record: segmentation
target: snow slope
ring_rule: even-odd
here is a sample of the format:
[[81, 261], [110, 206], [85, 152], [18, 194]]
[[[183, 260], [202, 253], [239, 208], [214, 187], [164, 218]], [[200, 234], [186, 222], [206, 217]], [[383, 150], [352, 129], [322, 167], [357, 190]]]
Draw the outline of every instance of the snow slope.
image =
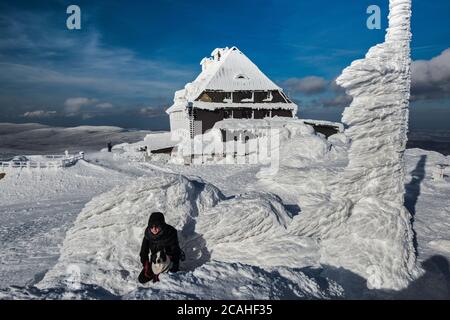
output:
[[35, 281], [34, 276], [42, 277], [38, 274], [45, 272], [57, 259], [59, 255], [59, 247], [67, 231], [85, 203], [91, 199], [92, 195], [106, 191], [114, 185], [123, 183], [125, 175], [80, 160], [75, 166], [64, 169], [5, 169], [6, 176], [0, 181], [0, 212], [1, 216], [0, 233], [0, 265], [0, 286], [11, 284], [21, 285]]
[[[108, 153], [88, 154], [86, 163], [80, 162], [71, 170], [91, 176], [92, 189], [80, 182], [81, 189], [71, 189], [66, 185], [67, 193], [49, 192], [50, 205], [46, 207], [42, 203], [32, 204], [21, 200], [10, 191], [7, 198], [14, 211], [9, 215], [6, 207], [1, 208], [2, 225], [9, 226], [2, 230], [4, 249], [2, 259], [3, 282], [0, 297], [68, 299], [79, 298], [111, 299], [204, 298], [225, 299], [346, 298], [438, 297], [450, 297], [444, 272], [435, 268], [424, 277], [412, 283], [410, 289], [397, 292], [367, 291], [366, 280], [343, 268], [339, 269], [323, 262], [324, 243], [320, 240], [299, 235], [297, 221], [308, 209], [306, 204], [328, 199], [332, 190], [321, 188], [332, 172], [345, 168], [345, 145], [338, 136], [331, 139], [334, 144], [324, 156], [330, 160], [315, 163], [305, 156], [302, 161], [295, 161], [295, 157], [282, 163], [278, 176], [285, 179], [264, 182], [256, 177], [258, 166], [231, 165], [178, 166], [161, 161], [146, 163], [125, 161], [122, 156]], [[437, 153], [414, 149], [406, 152], [408, 178], [406, 182], [407, 206], [409, 210], [415, 209], [414, 225], [417, 235], [419, 261], [427, 264], [440, 256], [450, 258], [448, 247], [450, 219], [450, 193], [449, 180], [441, 182], [432, 180], [432, 173], [437, 163], [449, 163], [450, 159]], [[181, 264], [181, 273], [164, 275], [160, 283], [141, 286], [137, 284], [136, 277], [140, 269], [138, 253], [143, 230], [149, 214], [154, 209], [166, 211], [168, 220], [178, 228], [182, 246], [189, 259]], [[69, 172], [63, 177], [56, 174], [24, 173], [29, 178], [3, 180], [5, 190], [28, 189], [31, 193], [34, 185], [45, 184], [48, 191], [59, 180], [71, 180]], [[77, 217], [77, 211], [67, 214], [69, 207], [54, 206], [69, 194], [99, 194], [117, 184], [115, 188], [92, 199]], [[305, 131], [303, 139], [298, 141], [305, 147], [316, 140]], [[38, 218], [17, 213], [29, 211], [34, 205], [40, 213]], [[38, 199], [46, 194], [36, 188], [35, 194], [30, 193], [30, 199]], [[294, 148], [295, 140], [285, 140], [297, 152], [301, 152], [301, 145]], [[80, 197], [77, 206], [81, 209], [86, 201]], [[293, 175], [296, 167], [303, 177]], [[335, 255], [344, 258], [341, 248]], [[74, 179], [83, 178], [83, 174], [78, 174]], [[341, 151], [332, 150], [340, 145]], [[10, 287], [11, 283], [23, 287]], [[220, 191], [210, 183], [220, 186]]]
[[78, 161], [76, 165], [63, 169], [17, 169], [9, 168], [3, 169], [5, 176], [0, 182], [0, 288], [13, 284], [18, 285], [33, 284], [40, 280], [45, 272], [54, 265], [59, 256], [60, 247], [67, 231], [72, 226], [75, 219], [86, 203], [90, 201], [93, 196], [100, 194], [116, 186], [128, 183], [132, 180], [154, 170], [146, 167], [142, 169], [138, 164], [128, 162], [117, 155], [109, 153], [86, 153], [86, 161]]

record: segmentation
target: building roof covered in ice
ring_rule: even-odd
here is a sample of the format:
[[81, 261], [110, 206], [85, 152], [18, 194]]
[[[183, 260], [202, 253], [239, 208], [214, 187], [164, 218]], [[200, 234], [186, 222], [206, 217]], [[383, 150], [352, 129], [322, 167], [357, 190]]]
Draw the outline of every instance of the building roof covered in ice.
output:
[[[243, 108], [242, 104], [253, 109], [288, 109], [297, 111], [297, 105], [291, 101], [283, 92], [283, 90], [272, 81], [243, 53], [237, 47], [227, 48], [217, 48], [211, 53], [211, 57], [203, 58], [200, 63], [202, 67], [202, 71], [193, 82], [186, 84], [185, 88], [175, 92], [174, 103], [166, 112], [169, 113], [179, 110], [184, 110], [191, 102], [193, 107], [212, 110], [220, 108], [231, 107]], [[239, 92], [244, 92], [244, 95], [233, 97], [233, 93], [237, 94]], [[244, 96], [246, 91], [249, 96]]]
[[280, 90], [281, 88], [271, 81], [248, 57], [235, 47], [222, 49], [217, 48], [211, 53], [211, 57], [202, 59], [201, 63], [202, 67], [202, 71], [191, 86], [199, 85], [199, 91], [203, 91], [202, 89], [231, 91], [246, 90]]

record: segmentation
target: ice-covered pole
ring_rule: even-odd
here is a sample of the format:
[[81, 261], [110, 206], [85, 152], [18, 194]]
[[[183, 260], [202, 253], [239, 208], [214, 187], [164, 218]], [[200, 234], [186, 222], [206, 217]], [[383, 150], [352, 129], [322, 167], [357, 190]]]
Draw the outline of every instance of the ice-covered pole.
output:
[[330, 184], [334, 186], [330, 197], [317, 205], [315, 209], [305, 210], [292, 226], [292, 232], [299, 235], [315, 237], [321, 242], [321, 263], [340, 267], [365, 278], [369, 288], [401, 289], [407, 286], [411, 280], [420, 275], [420, 271], [416, 265], [416, 257], [413, 241], [414, 235], [410, 220], [411, 216], [404, 206], [405, 180], [404, 155], [407, 140], [409, 99], [410, 93], [410, 39], [411, 0], [390, 0], [389, 24], [384, 43], [376, 45], [369, 50], [364, 59], [354, 61], [335, 81], [353, 98], [351, 105], [344, 110], [342, 121], [347, 126], [345, 133], [350, 141], [347, 167]]
[[[390, 0], [389, 25], [384, 43], [372, 47], [363, 59], [355, 61], [336, 80], [337, 84], [343, 87], [353, 100], [350, 106], [344, 110], [342, 121], [348, 126], [346, 134], [351, 140], [348, 165], [340, 177], [338, 190], [333, 194], [333, 198], [347, 203], [341, 216], [346, 217], [344, 228], [336, 232], [332, 232], [324, 253], [324, 260], [337, 264], [367, 278], [369, 287], [399, 289], [408, 285], [409, 281], [419, 274], [415, 262], [416, 258], [413, 243], [413, 232], [409, 213], [404, 206], [405, 181], [404, 154], [407, 140], [409, 99], [410, 95], [410, 40], [411, 0]], [[338, 256], [334, 251], [343, 248]]]
[[349, 185], [345, 188], [340, 188], [354, 201], [367, 196], [380, 196], [384, 199], [397, 202], [398, 207], [403, 206], [404, 188], [404, 171], [403, 154], [405, 150], [407, 138], [409, 97], [410, 87], [410, 34], [411, 0], [390, 0], [389, 26], [384, 43], [371, 48], [364, 59], [353, 62], [335, 82], [341, 86], [353, 97], [353, 101], [349, 107], [345, 109], [342, 120], [348, 127], [346, 134], [350, 137], [352, 142], [349, 152], [349, 163], [343, 182]]
[[302, 214], [295, 218], [289, 230], [296, 235], [316, 238], [320, 244], [321, 264], [336, 266], [367, 279], [368, 288], [399, 289], [404, 288], [422, 273], [416, 264], [416, 254], [413, 244], [414, 234], [411, 223], [411, 215], [404, 206], [405, 186], [405, 172], [404, 155], [407, 139], [409, 98], [410, 94], [410, 40], [411, 0], [390, 0], [389, 24], [384, 43], [376, 45], [369, 50], [364, 59], [357, 60], [344, 70], [336, 81], [353, 99], [351, 105], [344, 110], [342, 121], [346, 126], [345, 135], [349, 138], [348, 163], [344, 170], [329, 181], [331, 196], [321, 195], [316, 197], [316, 203], [303, 206]]

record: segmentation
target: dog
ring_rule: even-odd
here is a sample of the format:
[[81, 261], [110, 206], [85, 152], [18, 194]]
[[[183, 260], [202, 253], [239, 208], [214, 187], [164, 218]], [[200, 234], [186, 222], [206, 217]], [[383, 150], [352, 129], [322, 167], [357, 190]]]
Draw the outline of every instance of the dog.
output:
[[162, 251], [159, 251], [155, 253], [157, 254], [152, 254], [152, 262], [151, 267], [153, 272], [156, 276], [162, 273], [168, 272], [172, 267], [172, 262], [169, 256], [168, 257], [163, 249]]

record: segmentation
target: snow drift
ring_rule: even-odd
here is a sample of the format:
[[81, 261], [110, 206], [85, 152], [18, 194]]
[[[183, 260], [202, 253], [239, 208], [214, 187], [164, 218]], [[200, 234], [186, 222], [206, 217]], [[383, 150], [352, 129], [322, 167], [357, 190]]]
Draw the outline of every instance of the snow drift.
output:
[[[110, 291], [123, 293], [131, 290], [135, 285], [137, 276], [140, 271], [140, 263], [138, 256], [143, 235], [150, 213], [154, 211], [161, 211], [165, 213], [167, 222], [181, 231], [181, 239], [185, 233], [193, 237], [192, 231], [188, 230], [192, 225], [191, 220], [196, 213], [204, 208], [215, 205], [222, 196], [219, 191], [210, 185], [204, 186], [199, 190], [194, 183], [179, 175], [157, 175], [150, 178], [141, 178], [126, 187], [118, 187], [95, 198], [87, 204], [76, 220], [73, 228], [68, 231], [58, 264], [46, 275], [41, 284], [49, 283], [60, 277], [67, 278], [69, 266], [74, 266], [83, 283], [99, 285]], [[201, 252], [197, 252], [196, 259], [202, 259]], [[195, 244], [190, 248], [184, 248], [195, 251]], [[186, 252], [188, 257], [192, 257], [191, 252]], [[183, 240], [188, 241], [193, 240], [188, 238]], [[187, 263], [194, 263], [188, 259]]]
[[[294, 217], [293, 222], [289, 227], [291, 234], [309, 236], [311, 234], [297, 231], [310, 227], [317, 229], [317, 225], [313, 226], [300, 220], [300, 216], [306, 215], [328, 200], [330, 193], [338, 182], [337, 175], [348, 162], [347, 151], [349, 142], [347, 137], [342, 133], [334, 134], [327, 139], [322, 135], [315, 132], [313, 127], [298, 120], [283, 121], [283, 125], [277, 125], [280, 132], [279, 169], [275, 174], [269, 175], [258, 173], [260, 181], [259, 186], [279, 194], [282, 189], [284, 203], [297, 204], [302, 214]], [[322, 213], [320, 218], [316, 220], [316, 224], [325, 217]], [[300, 226], [296, 227], [298, 222]]]
[[[410, 289], [399, 292], [366, 290], [364, 279], [344, 271], [338, 274], [333, 266], [307, 267], [302, 266], [318, 266], [323, 245], [329, 243], [301, 236], [291, 237], [290, 233], [298, 232], [297, 220], [309, 210], [301, 200], [301, 212], [291, 220], [280, 205], [275, 195], [264, 193], [253, 193], [227, 198], [219, 195], [211, 185], [174, 175], [154, 178], [154, 168], [141, 174], [147, 176], [138, 181], [135, 174], [129, 181], [130, 185], [118, 188], [113, 192], [93, 199], [83, 212], [84, 217], [81, 222], [77, 221], [61, 250], [63, 256], [38, 289], [32, 286], [20, 287], [15, 285], [0, 290], [0, 299], [118, 299], [265, 299], [318, 298], [444, 298], [448, 297], [446, 273], [440, 274], [438, 268], [412, 284]], [[450, 188], [448, 173], [443, 181], [433, 180], [433, 172], [437, 164], [449, 163], [450, 158], [437, 153], [416, 149], [406, 151], [407, 173], [407, 207], [415, 211], [415, 227], [420, 255], [419, 260], [423, 262], [436, 255], [449, 256], [448, 233], [450, 210], [448, 195]], [[55, 258], [64, 235], [55, 236], [52, 228], [60, 228], [62, 223], [68, 228], [74, 223], [67, 217], [67, 209], [56, 205], [49, 206], [45, 220], [36, 221], [36, 215], [19, 214], [22, 200], [18, 197], [17, 211], [2, 217], [3, 242], [6, 259], [2, 271], [8, 283], [22, 285], [15, 279], [41, 278], [46, 270], [54, 265], [54, 260], [37, 265], [37, 257], [51, 255]], [[175, 210], [174, 224], [191, 207], [194, 211], [184, 228], [179, 225], [181, 243], [184, 249], [191, 248], [188, 261], [182, 264], [182, 273], [163, 275], [161, 283], [136, 287], [135, 277], [140, 269], [138, 252], [126, 249], [123, 239], [130, 237], [129, 243], [139, 247], [144, 225], [153, 207]], [[220, 180], [225, 176], [235, 185], [237, 179], [249, 168], [228, 166], [228, 171], [222, 166], [182, 166], [188, 175], [194, 174], [218, 184], [229, 194], [239, 194], [240, 190], [261, 189], [253, 174], [253, 179], [230, 192]], [[174, 194], [181, 195], [187, 191], [190, 196], [182, 206], [171, 207], [172, 199], [184, 203], [177, 198], [167, 198]], [[27, 233], [20, 228], [8, 229], [9, 218], [25, 223]], [[327, 193], [308, 196], [311, 201], [325, 201], [331, 197]], [[53, 176], [29, 176], [34, 182], [55, 181]], [[220, 199], [214, 206], [207, 205], [196, 213], [197, 203], [207, 203], [208, 199]], [[110, 185], [127, 179], [123, 174], [110, 182], [111, 174], [102, 175]], [[123, 221], [133, 221], [129, 215], [139, 215], [140, 226], [128, 225]], [[103, 161], [103, 154], [95, 162], [109, 171], [112, 163]], [[110, 254], [106, 262], [97, 261], [105, 247]], [[133, 269], [127, 270], [118, 255], [125, 255]], [[312, 181], [306, 180], [296, 188], [303, 192]], [[118, 288], [116, 294], [103, 288], [108, 279], [112, 288]], [[318, 225], [327, 226], [326, 212], [322, 211], [323, 221], [314, 221]], [[19, 180], [21, 186], [34, 187], [28, 179]], [[346, 249], [341, 245], [337, 253], [345, 260]], [[279, 188], [277, 194], [285, 200], [286, 190]], [[84, 169], [82, 161], [69, 170]], [[317, 166], [311, 179], [319, 178], [320, 174]], [[17, 246], [18, 240], [26, 244], [26, 251]], [[219, 180], [209, 173], [221, 170]], [[98, 167], [87, 163], [87, 169], [97, 171]], [[86, 248], [95, 253], [92, 257], [82, 251]], [[77, 272], [78, 266], [85, 266], [85, 273]], [[179, 188], [180, 192], [157, 191]], [[74, 285], [77, 279], [84, 284], [78, 288]], [[13, 187], [15, 180], [2, 181]], [[310, 233], [318, 229], [309, 223]], [[22, 262], [19, 267], [15, 262], [19, 255]], [[124, 172], [121, 162], [116, 171]], [[23, 215], [34, 220], [28, 224]], [[42, 237], [33, 233], [44, 230]], [[120, 210], [112, 212], [113, 206], [119, 206]], [[109, 225], [102, 223], [102, 218], [106, 218]], [[372, 266], [372, 275], [379, 271]], [[123, 284], [135, 289], [120, 288]], [[38, 195], [31, 194], [33, 200], [38, 199]], [[79, 210], [75, 210], [72, 215], [74, 219]], [[115, 228], [112, 220], [120, 226]], [[67, 255], [68, 248], [74, 252]], [[28, 236], [22, 240], [19, 235]], [[298, 259], [289, 261], [286, 257]], [[30, 260], [29, 252], [34, 252]], [[244, 227], [232, 229], [237, 225]], [[124, 213], [114, 217], [120, 211]], [[75, 190], [67, 190], [75, 194]]]
[[[250, 297], [251, 289], [260, 278], [272, 289], [266, 288], [256, 297], [270, 297], [274, 284], [270, 283], [271, 276], [279, 277], [286, 287], [280, 297], [331, 296], [339, 292], [338, 287], [331, 282], [320, 293], [318, 280], [292, 268], [317, 265], [318, 249], [316, 241], [288, 234], [287, 228], [292, 219], [277, 196], [270, 194], [250, 193], [226, 199], [217, 188], [201, 181], [190, 180], [180, 175], [162, 173], [141, 178], [126, 186], [121, 186], [95, 198], [87, 204], [76, 220], [73, 228], [68, 231], [58, 263], [36, 287], [43, 289], [56, 288], [76, 282], [101, 288], [118, 295], [136, 295], [137, 277], [141, 269], [138, 253], [149, 214], [153, 211], [165, 212], [167, 222], [179, 230], [180, 244], [187, 258], [181, 265], [182, 273], [162, 275], [164, 284], [155, 287], [163, 291], [161, 297], [176, 291], [178, 297], [186, 297], [186, 287], [211, 287], [213, 281], [221, 281], [224, 287], [227, 283], [226, 278], [234, 279], [234, 285], [247, 283], [248, 291], [220, 292], [222, 298]], [[271, 268], [284, 267], [275, 276]], [[308, 279], [296, 284], [295, 279]], [[276, 291], [284, 287], [280, 282]], [[140, 295], [153, 295], [154, 291]]]

